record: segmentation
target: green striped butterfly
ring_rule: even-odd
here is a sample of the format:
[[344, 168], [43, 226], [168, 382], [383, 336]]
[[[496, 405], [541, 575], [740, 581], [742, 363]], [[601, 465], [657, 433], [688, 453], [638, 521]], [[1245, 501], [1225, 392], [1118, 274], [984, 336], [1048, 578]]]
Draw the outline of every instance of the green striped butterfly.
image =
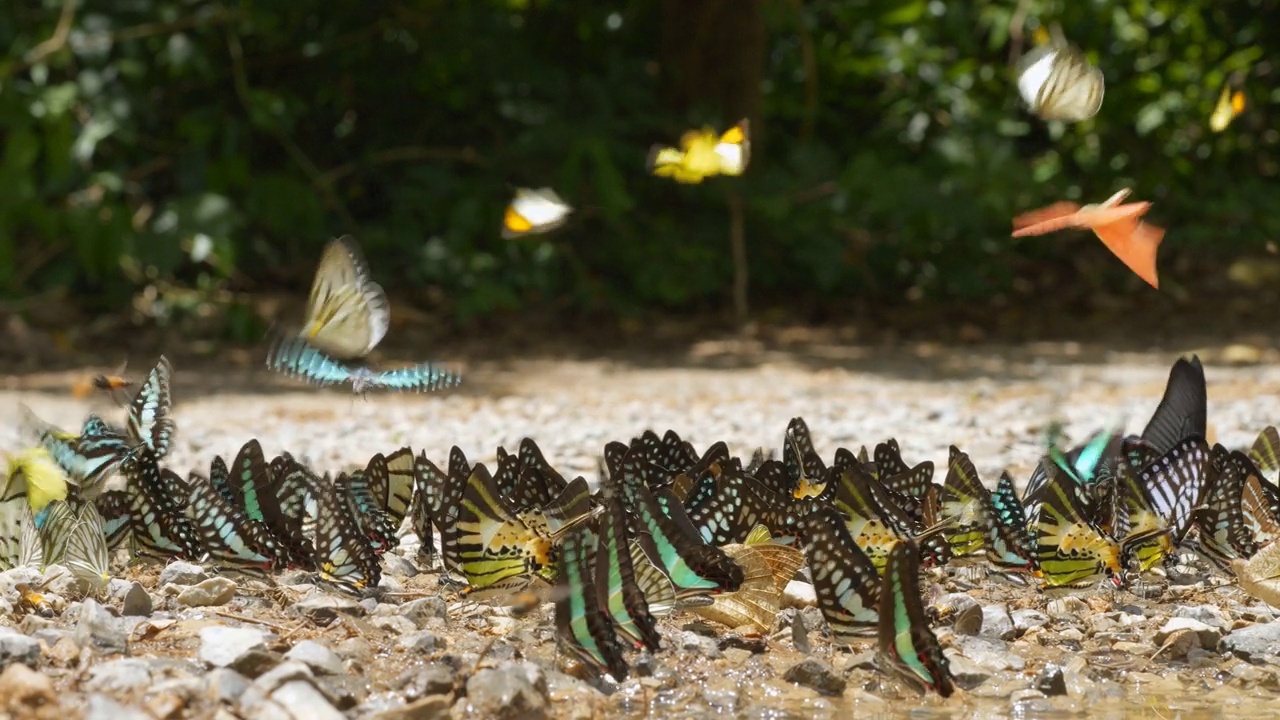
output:
[[548, 504], [540, 508], [517, 512], [516, 516], [522, 524], [537, 535], [554, 541], [559, 539], [568, 528], [591, 517], [596, 512], [589, 486], [585, 478], [579, 476], [569, 483], [559, 495]]
[[595, 558], [595, 589], [598, 604], [612, 619], [618, 633], [635, 645], [656, 653], [660, 648], [660, 636], [644, 593], [637, 583], [625, 506], [620, 497], [615, 495], [605, 500], [603, 512], [598, 521], [598, 549]]
[[1249, 457], [1260, 471], [1270, 476], [1280, 472], [1280, 434], [1274, 426], [1268, 426], [1261, 431], [1250, 449]]
[[[227, 501], [214, 487], [210, 480], [195, 472], [188, 475], [188, 496], [187, 511], [200, 536], [203, 547], [209, 554], [210, 560], [216, 567], [262, 577], [274, 566], [273, 540], [268, 536], [258, 534], [259, 528], [251, 524], [242, 510]], [[227, 471], [224, 464], [222, 468], [214, 467], [212, 474]]]
[[305, 325], [300, 334], [308, 343], [340, 359], [363, 358], [380, 342], [389, 328], [389, 304], [382, 287], [372, 281], [368, 266], [355, 238], [343, 235], [327, 244], [320, 260], [310, 293]]
[[855, 543], [841, 515], [831, 507], [822, 507], [804, 519], [805, 556], [808, 563], [818, 605], [837, 643], [848, 645], [873, 631], [879, 621], [878, 607], [880, 579], [872, 562]]
[[595, 578], [595, 559], [598, 553], [598, 539], [594, 528], [588, 523], [572, 528], [565, 536], [562, 548], [562, 565], [555, 608], [555, 622], [560, 643], [584, 665], [596, 674], [610, 673], [616, 681], [625, 680], [629, 670], [616, 637], [613, 622], [600, 603]]
[[992, 523], [990, 494], [982, 483], [969, 456], [953, 445], [949, 448], [948, 472], [944, 482], [941, 497], [941, 517], [955, 519], [954, 529], [944, 534], [951, 546], [952, 557], [957, 559], [972, 558], [984, 552], [989, 527]]
[[[414, 453], [410, 447], [402, 447], [383, 458], [383, 461], [375, 466], [376, 455], [370, 462], [366, 470], [372, 489], [394, 525], [398, 529], [408, 514], [416, 481]], [[384, 466], [386, 470], [385, 476], [380, 471]]]
[[[1118, 502], [1114, 535], [1120, 542], [1122, 567], [1144, 573], [1172, 555], [1174, 548], [1169, 533], [1171, 529], [1163, 516], [1156, 510], [1146, 483], [1140, 481], [1132, 462], [1126, 461], [1119, 467]], [[1126, 438], [1123, 454], [1127, 459], [1141, 455], [1140, 446]]]
[[947, 698], [954, 692], [954, 683], [947, 660], [936, 637], [928, 625], [919, 586], [920, 553], [911, 540], [905, 540], [894, 546], [890, 553], [880, 593], [877, 660], [883, 669], [902, 679], [921, 692], [931, 690]]

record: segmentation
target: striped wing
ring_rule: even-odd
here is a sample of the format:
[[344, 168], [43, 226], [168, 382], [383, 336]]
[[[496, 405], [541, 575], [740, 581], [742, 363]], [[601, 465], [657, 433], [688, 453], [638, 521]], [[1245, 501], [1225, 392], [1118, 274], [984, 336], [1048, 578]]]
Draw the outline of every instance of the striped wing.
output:
[[77, 511], [77, 517], [67, 539], [63, 564], [69, 568], [75, 577], [86, 583], [93, 592], [97, 592], [106, 587], [110, 580], [109, 555], [105, 528], [103, 520], [93, 503], [85, 503]]
[[587, 523], [569, 532], [565, 537], [562, 549], [563, 557], [555, 607], [556, 634], [561, 645], [585, 666], [598, 675], [608, 673], [619, 681], [625, 680], [629, 670], [616, 637], [613, 622], [600, 602], [595, 581], [595, 559], [598, 554], [598, 538], [594, 529]]
[[[606, 501], [604, 512], [600, 517], [598, 531], [599, 542], [595, 562], [595, 589], [598, 604], [611, 618], [618, 632], [635, 646], [654, 652], [660, 649], [660, 637], [645, 594], [637, 581], [636, 568], [632, 553], [625, 507], [620, 498], [615, 496]], [[666, 590], [671, 593], [671, 602], [674, 603], [674, 594], [669, 583], [662, 577]]]
[[921, 592], [919, 586], [919, 550], [908, 540], [895, 545], [890, 554], [880, 595], [877, 662], [918, 690], [932, 690], [945, 698], [954, 693], [954, 682], [947, 659], [925, 616]]
[[374, 372], [370, 381], [369, 386], [402, 392], [429, 392], [457, 386], [460, 382], [460, 377], [456, 374], [443, 369], [432, 363], [421, 363], [410, 367]]
[[276, 336], [269, 349], [266, 364], [269, 369], [323, 387], [352, 381], [354, 371], [317, 348], [296, 337]]
[[880, 580], [870, 560], [855, 543], [839, 513], [831, 508], [823, 508], [806, 519], [804, 552], [810, 569], [818, 605], [832, 632], [836, 643], [851, 644], [859, 637], [869, 634], [879, 621], [878, 613]]
[[366, 356], [381, 340], [389, 329], [389, 304], [382, 287], [372, 281], [367, 263], [356, 241], [349, 235], [332, 240], [325, 248], [312, 285], [305, 324], [301, 337], [314, 346], [339, 358], [350, 359]]
[[129, 406], [127, 430], [130, 441], [149, 448], [156, 460], [161, 460], [167, 455], [176, 426], [171, 416], [172, 402], [170, 387], [172, 368], [167, 358], [161, 356], [157, 364], [151, 371]]
[[408, 513], [412, 500], [415, 483], [415, 466], [414, 455], [410, 447], [402, 447], [383, 458], [381, 465], [386, 470], [384, 478], [372, 459], [366, 471], [375, 494], [394, 525], [398, 528]]
[[274, 567], [275, 541], [248, 518], [241, 508], [228, 502], [214, 488], [208, 479], [193, 473], [189, 478], [187, 511], [213, 564], [220, 568], [261, 576]]
[[348, 504], [338, 493], [333, 483], [326, 478], [318, 478], [308, 484], [307, 520], [304, 524], [313, 530], [311, 538], [316, 551], [315, 563], [321, 578], [351, 592], [359, 593], [377, 586], [381, 578], [381, 567], [371, 547], [361, 534]]

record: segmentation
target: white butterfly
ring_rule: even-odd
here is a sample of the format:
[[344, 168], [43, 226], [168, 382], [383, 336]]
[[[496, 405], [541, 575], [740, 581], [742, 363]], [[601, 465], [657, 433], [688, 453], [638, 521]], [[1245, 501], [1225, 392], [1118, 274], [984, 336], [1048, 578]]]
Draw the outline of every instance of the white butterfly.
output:
[[323, 253], [311, 290], [305, 326], [300, 334], [307, 342], [337, 358], [352, 359], [365, 356], [381, 341], [389, 327], [389, 305], [383, 288], [371, 280], [368, 267], [356, 242], [351, 236], [343, 236], [330, 242]]
[[572, 210], [550, 187], [537, 190], [518, 188], [515, 197], [506, 209], [503, 223], [502, 236], [507, 239], [533, 234], [543, 233], [557, 228], [563, 224]]
[[1046, 45], [1034, 49], [1019, 59], [1017, 85], [1023, 99], [1034, 113], [1043, 119], [1077, 122], [1087, 119], [1099, 111], [1104, 95], [1104, 79], [1100, 70], [1090, 65], [1078, 49], [1065, 45]]

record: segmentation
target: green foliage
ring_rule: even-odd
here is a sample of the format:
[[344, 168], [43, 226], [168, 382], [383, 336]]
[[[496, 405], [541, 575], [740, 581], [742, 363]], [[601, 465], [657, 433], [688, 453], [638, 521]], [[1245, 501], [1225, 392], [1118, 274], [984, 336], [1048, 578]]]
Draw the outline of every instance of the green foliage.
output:
[[[0, 164], [0, 293], [16, 297], [62, 285], [112, 306], [138, 294], [233, 298], [238, 291], [305, 290], [323, 241], [344, 231], [358, 235], [379, 277], [396, 295], [422, 303], [444, 302], [462, 319], [546, 304], [596, 311], [720, 306], [732, 283], [726, 197], [731, 188], [744, 198], [753, 295], [785, 302], [920, 298], [981, 298], [1009, 292], [1021, 268], [1060, 264], [1078, 254], [1080, 243], [1008, 238], [1010, 217], [1057, 199], [1101, 200], [1125, 184], [1156, 204], [1151, 219], [1171, 229], [1161, 260], [1195, 254], [1198, 263], [1263, 246], [1280, 235], [1276, 69], [1280, 40], [1276, 0], [972, 0], [800, 0], [765, 4], [769, 46], [762, 79], [763, 113], [747, 175], [683, 187], [645, 173], [648, 146], [674, 142], [685, 127], [733, 122], [710, 102], [677, 114], [666, 107], [656, 63], [660, 4], [651, 0], [413, 0], [375, 5], [330, 2], [228, 3], [193, 0], [79, 0], [60, 32], [63, 0], [39, 0], [0, 8]], [[1043, 123], [1020, 108], [1010, 66], [1014, 45], [1029, 50], [1034, 28], [1055, 23], [1101, 67], [1107, 80], [1106, 100], [1097, 118], [1071, 126]], [[554, 186], [576, 209], [566, 228], [541, 238], [507, 242], [498, 233], [502, 211], [516, 186]], [[1244, 70], [1249, 109], [1221, 134], [1210, 133], [1206, 122], [1224, 82]], [[1099, 250], [1090, 282], [1137, 282]], [[237, 300], [223, 329], [249, 335], [256, 324]]]

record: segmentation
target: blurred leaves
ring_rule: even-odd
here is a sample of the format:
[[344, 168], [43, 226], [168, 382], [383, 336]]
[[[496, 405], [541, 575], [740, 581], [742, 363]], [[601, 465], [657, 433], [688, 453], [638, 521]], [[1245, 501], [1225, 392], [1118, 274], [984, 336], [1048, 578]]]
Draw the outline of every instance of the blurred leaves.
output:
[[[747, 175], [684, 188], [645, 173], [649, 145], [675, 142], [684, 128], [737, 121], [706, 102], [677, 115], [665, 107], [657, 45], [659, 3], [648, 0], [485, 0], [469, 3], [409, 0], [379, 7], [308, 0], [225, 5], [221, 0], [79, 0], [69, 16], [60, 0], [0, 6], [0, 139], [0, 294], [21, 296], [69, 285], [76, 295], [122, 305], [131, 297], [167, 298], [169, 311], [247, 292], [282, 290], [304, 294], [321, 244], [344, 231], [360, 237], [380, 282], [413, 302], [442, 304], [462, 319], [539, 305], [625, 312], [644, 307], [695, 308], [727, 304], [731, 282], [726, 194], [730, 186], [743, 197], [754, 295], [787, 303], [987, 297], [1009, 292], [1019, 268], [1073, 265], [1082, 243], [1009, 239], [1010, 217], [1057, 199], [1101, 200], [1125, 184], [1155, 204], [1151, 219], [1170, 228], [1161, 265], [1187, 255], [1221, 263], [1280, 239], [1277, 67], [1280, 0], [1125, 0], [1103, 4], [1034, 0], [809, 0], [765, 5], [770, 52], [760, 85], [764, 108]], [[1103, 69], [1108, 89], [1098, 117], [1069, 127], [1029, 117], [1016, 98], [1010, 62], [1031, 47], [1034, 30], [1056, 24]], [[569, 225], [546, 238], [512, 242], [499, 238], [501, 211], [516, 186], [552, 186], [576, 208]], [[1208, 117], [1224, 82], [1240, 76], [1249, 106], [1221, 135], [1208, 131]], [[222, 327], [239, 336], [255, 329], [242, 302]], [[1133, 281], [1099, 251], [1098, 282]]]

